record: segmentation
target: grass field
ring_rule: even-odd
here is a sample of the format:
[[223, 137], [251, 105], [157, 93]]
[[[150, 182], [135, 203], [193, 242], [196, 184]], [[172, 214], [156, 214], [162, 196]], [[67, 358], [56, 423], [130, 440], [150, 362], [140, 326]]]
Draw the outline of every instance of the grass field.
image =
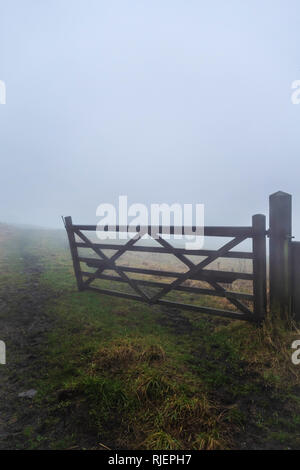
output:
[[[291, 342], [299, 336], [297, 330], [286, 332], [268, 322], [261, 328], [249, 323], [228, 320], [178, 309], [171, 310], [89, 292], [77, 292], [70, 256], [64, 232], [16, 228], [0, 225], [1, 294], [0, 337], [7, 345], [7, 366], [1, 366], [0, 420], [0, 448], [63, 449], [261, 449], [300, 449], [300, 367], [291, 363]], [[18, 398], [18, 393], [32, 388], [38, 391], [33, 399]], [[202, 305], [217, 305], [221, 300], [204, 297]]]

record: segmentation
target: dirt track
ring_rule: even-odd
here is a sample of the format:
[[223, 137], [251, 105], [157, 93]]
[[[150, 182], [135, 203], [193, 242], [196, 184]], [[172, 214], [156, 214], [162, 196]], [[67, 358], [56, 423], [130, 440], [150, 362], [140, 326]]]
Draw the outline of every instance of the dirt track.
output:
[[9, 285], [1, 289], [0, 296], [0, 338], [5, 341], [7, 354], [6, 365], [0, 365], [0, 449], [20, 449], [28, 447], [28, 436], [25, 432], [38, 424], [40, 411], [31, 398], [20, 398], [17, 394], [34, 388], [35, 379], [40, 375], [45, 367], [41, 354], [46, 332], [51, 328], [51, 321], [45, 312], [44, 305], [52, 294], [40, 286], [39, 279], [42, 268], [37, 257], [22, 252], [23, 270], [22, 274], [26, 280], [22, 288]]

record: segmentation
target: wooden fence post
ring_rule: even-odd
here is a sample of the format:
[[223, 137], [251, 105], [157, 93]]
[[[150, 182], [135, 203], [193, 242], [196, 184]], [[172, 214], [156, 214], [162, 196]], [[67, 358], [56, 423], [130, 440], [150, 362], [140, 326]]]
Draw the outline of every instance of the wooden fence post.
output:
[[77, 283], [78, 290], [83, 290], [83, 283], [80, 266], [80, 263], [78, 259], [78, 253], [77, 248], [75, 244], [76, 243], [75, 238], [71, 216], [68, 216], [64, 218], [65, 225], [68, 237], [70, 248], [73, 263], [74, 271]]
[[270, 291], [270, 310], [273, 315], [277, 313], [285, 320], [289, 320], [291, 311], [291, 265], [290, 260], [291, 256], [290, 252], [292, 227], [292, 211], [291, 209], [292, 199], [291, 195], [280, 191], [271, 195], [269, 199], [269, 215], [270, 219], [269, 224], [269, 259], [270, 267], [269, 271]]
[[254, 314], [258, 320], [262, 320], [265, 316], [267, 308], [266, 279], [266, 215], [258, 214], [252, 217], [253, 237], [253, 285], [254, 307]]
[[293, 241], [291, 244], [292, 246], [291, 254], [292, 258], [291, 265], [292, 263], [292, 312], [296, 320], [300, 321], [300, 242]]

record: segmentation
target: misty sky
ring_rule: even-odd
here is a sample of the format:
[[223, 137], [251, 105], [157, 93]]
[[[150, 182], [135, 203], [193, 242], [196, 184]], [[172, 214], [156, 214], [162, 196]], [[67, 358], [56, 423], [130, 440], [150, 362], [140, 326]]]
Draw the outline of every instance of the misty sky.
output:
[[0, 106], [0, 127], [1, 183], [0, 221], [34, 224], [50, 227], [62, 227], [60, 215], [71, 215], [76, 223], [97, 223], [96, 208], [101, 202], [115, 203], [119, 195], [128, 195], [128, 203], [204, 203], [206, 225], [249, 225], [253, 213], [268, 213], [268, 195], [280, 189], [293, 195], [294, 234], [300, 240], [300, 107], [291, 103], [291, 83], [300, 78], [300, 2], [292, 0], [273, 1], [119, 0], [9, 0], [0, 0], [0, 79], [6, 82], [8, 104]]

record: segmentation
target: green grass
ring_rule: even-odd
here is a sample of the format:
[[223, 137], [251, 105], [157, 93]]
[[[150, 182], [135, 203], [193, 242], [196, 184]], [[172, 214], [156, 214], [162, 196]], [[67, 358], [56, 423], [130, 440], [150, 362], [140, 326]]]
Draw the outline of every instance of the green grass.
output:
[[[22, 250], [36, 255], [44, 269], [39, 281], [41, 286], [53, 291], [53, 298], [46, 308], [55, 325], [51, 331], [44, 352], [45, 368], [35, 386], [39, 392], [35, 404], [48, 411], [43, 415], [42, 432], [29, 428], [24, 430], [31, 448], [71, 448], [78, 445], [82, 448], [97, 448], [100, 442], [112, 448], [139, 449], [209, 449], [244, 448], [300, 448], [300, 435], [299, 368], [291, 364], [289, 350], [294, 332], [282, 332], [276, 340], [266, 328], [261, 329], [252, 324], [213, 318], [192, 312], [169, 311], [135, 302], [89, 292], [77, 292], [68, 249], [60, 235], [32, 230], [20, 236], [25, 241]], [[18, 241], [14, 239], [5, 248], [10, 257], [10, 277], [1, 276], [1, 284], [5, 285], [14, 276], [21, 282]], [[56, 431], [64, 422], [64, 435], [60, 437]], [[202, 304], [209, 305], [209, 300], [205, 297]], [[110, 288], [110, 282], [102, 283]], [[177, 298], [186, 298], [182, 293]]]

